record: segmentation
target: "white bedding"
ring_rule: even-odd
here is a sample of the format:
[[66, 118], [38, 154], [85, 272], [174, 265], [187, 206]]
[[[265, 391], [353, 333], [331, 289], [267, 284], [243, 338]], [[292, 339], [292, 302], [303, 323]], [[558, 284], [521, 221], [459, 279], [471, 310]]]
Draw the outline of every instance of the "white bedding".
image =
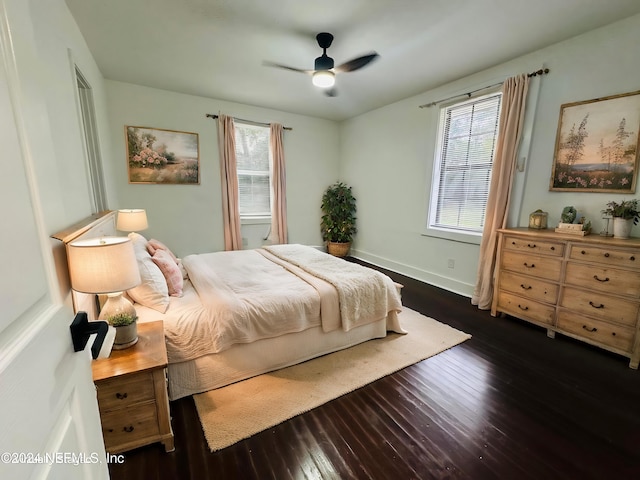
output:
[[[377, 321], [376, 336], [388, 330], [403, 333], [397, 315], [401, 308], [400, 298], [396, 285], [384, 275], [392, 292], [383, 291], [378, 303], [372, 297], [362, 304], [380, 303], [374, 310], [361, 309], [366, 315], [355, 314], [353, 323], [343, 325], [341, 311], [345, 310], [340, 303], [345, 294], [333, 285], [309, 273], [301, 260], [295, 265], [262, 249], [230, 252], [220, 252], [187, 256], [181, 260], [190, 278], [185, 281], [183, 297], [170, 297], [170, 305], [164, 315], [136, 304], [139, 321], [163, 319], [164, 325], [169, 365], [182, 365], [203, 357], [228, 356], [226, 352], [239, 347], [242, 351], [247, 346], [279, 337], [286, 338], [297, 333], [313, 330], [336, 338], [332, 342], [332, 352], [340, 348], [341, 336], [345, 336], [345, 346], [352, 345], [355, 337], [366, 341], [370, 333], [349, 338], [349, 331]], [[264, 367], [257, 365], [252, 370], [270, 370], [274, 364], [294, 364], [300, 355], [289, 356], [288, 353], [276, 363], [264, 358]], [[294, 250], [311, 250], [349, 271], [352, 264], [317, 251], [309, 247], [296, 246]], [[311, 359], [316, 349], [312, 346], [308, 350]], [[324, 346], [315, 353], [322, 354], [327, 351]]]
[[166, 313], [165, 328], [169, 362], [178, 362], [192, 359], [204, 355], [223, 351], [235, 344], [251, 343], [257, 340], [300, 331], [321, 325], [320, 296], [316, 289], [279, 265], [253, 250], [220, 252], [186, 256], [182, 261], [196, 294], [189, 292], [190, 302], [178, 302], [180, 309], [172, 302]]

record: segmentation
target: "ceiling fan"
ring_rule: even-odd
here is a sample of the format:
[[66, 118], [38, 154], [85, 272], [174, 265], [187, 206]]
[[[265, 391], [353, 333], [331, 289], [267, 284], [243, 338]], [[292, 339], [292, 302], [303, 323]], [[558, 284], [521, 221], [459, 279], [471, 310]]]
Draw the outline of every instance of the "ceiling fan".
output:
[[311, 70], [300, 69], [280, 64], [265, 61], [264, 65], [307, 74], [312, 76], [312, 82], [314, 85], [324, 89], [325, 94], [329, 96], [335, 96], [337, 92], [333, 88], [335, 81], [335, 74], [354, 71], [364, 67], [380, 56], [375, 52], [352, 59], [334, 68], [334, 59], [326, 55], [326, 50], [330, 47], [334, 38], [331, 33], [321, 32], [315, 36], [319, 46], [323, 49], [323, 54], [315, 59], [315, 69]]

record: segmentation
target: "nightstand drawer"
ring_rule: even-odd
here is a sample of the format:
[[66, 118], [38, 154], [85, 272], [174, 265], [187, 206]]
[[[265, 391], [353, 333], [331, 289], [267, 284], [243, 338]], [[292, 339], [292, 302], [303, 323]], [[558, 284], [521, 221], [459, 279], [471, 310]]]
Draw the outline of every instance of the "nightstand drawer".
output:
[[102, 427], [106, 449], [113, 447], [159, 436], [159, 430], [156, 403], [152, 401], [129, 408], [121, 410], [109, 412], [102, 415]]
[[151, 372], [142, 372], [100, 381], [97, 384], [98, 401], [101, 411], [106, 412], [116, 409], [124, 408], [137, 403], [154, 399], [155, 394], [154, 390], [153, 377]]

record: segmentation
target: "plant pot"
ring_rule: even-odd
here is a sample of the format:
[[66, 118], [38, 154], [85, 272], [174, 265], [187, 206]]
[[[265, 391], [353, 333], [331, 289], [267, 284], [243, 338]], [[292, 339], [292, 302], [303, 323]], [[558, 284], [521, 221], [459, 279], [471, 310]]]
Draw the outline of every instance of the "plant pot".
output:
[[614, 217], [613, 222], [613, 230], [614, 238], [624, 239], [628, 239], [630, 236], [631, 229], [633, 225], [633, 219], [626, 219], [619, 217]]
[[116, 331], [113, 347], [112, 348], [116, 350], [123, 349], [130, 347], [137, 343], [138, 339], [137, 332], [137, 322], [134, 322], [129, 325], [123, 326], [118, 326], [114, 327]]
[[344, 257], [348, 255], [351, 246], [351, 242], [341, 243], [343, 242], [327, 242], [327, 252], [332, 255], [339, 257]]

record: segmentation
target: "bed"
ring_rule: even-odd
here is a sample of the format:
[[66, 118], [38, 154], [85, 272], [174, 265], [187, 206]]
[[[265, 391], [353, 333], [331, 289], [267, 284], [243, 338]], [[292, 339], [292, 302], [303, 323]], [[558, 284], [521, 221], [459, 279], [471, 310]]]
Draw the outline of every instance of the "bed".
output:
[[[134, 302], [139, 322], [163, 320], [168, 357], [168, 390], [172, 400], [224, 386], [257, 375], [292, 365], [386, 335], [388, 331], [404, 333], [398, 318], [401, 307], [399, 286], [379, 272], [331, 256], [312, 247], [301, 245], [274, 245], [258, 249], [189, 255], [179, 260], [163, 242], [135, 233], [131, 235], [143, 283], [127, 293]], [[115, 234], [115, 212], [109, 212], [60, 238], [66, 244], [76, 240]], [[94, 302], [85, 295], [73, 292], [75, 310], [92, 308]]]

